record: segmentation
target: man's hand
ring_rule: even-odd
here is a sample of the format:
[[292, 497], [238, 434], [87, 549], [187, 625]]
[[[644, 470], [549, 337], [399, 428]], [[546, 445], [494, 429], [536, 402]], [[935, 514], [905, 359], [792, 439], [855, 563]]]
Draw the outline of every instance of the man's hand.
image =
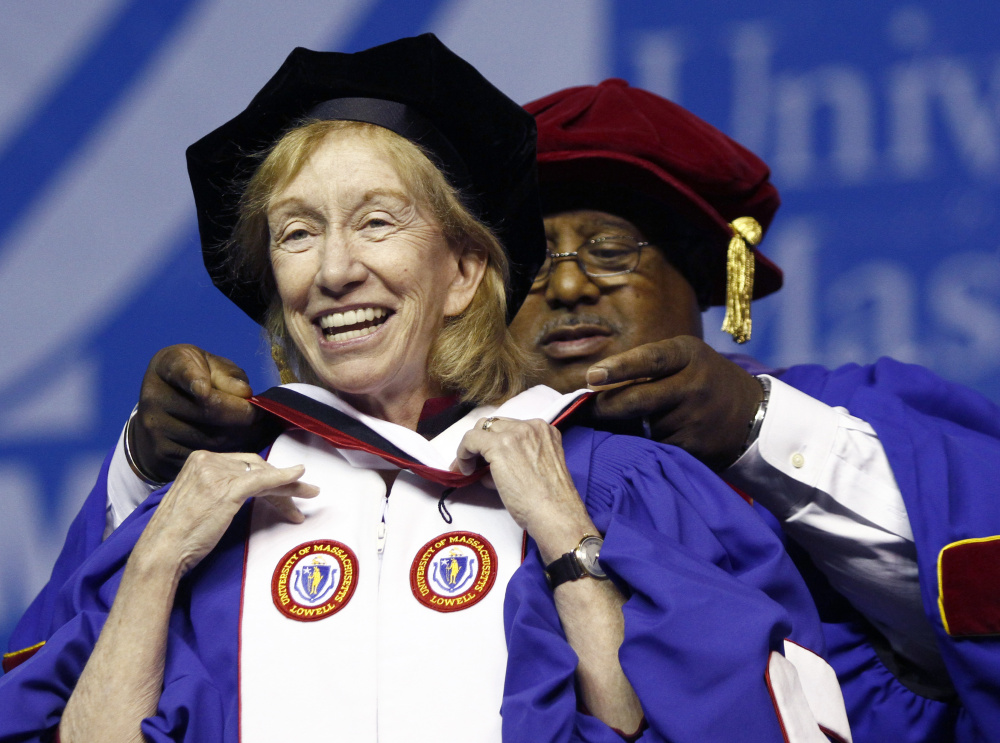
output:
[[653, 439], [681, 447], [716, 471], [722, 471], [737, 459], [747, 438], [750, 423], [763, 396], [762, 387], [751, 375], [695, 337], [681, 336], [644, 345], [602, 360], [588, 370], [587, 383], [598, 388], [636, 380], [632, 384], [606, 389], [594, 397], [594, 412], [598, 418], [612, 420], [647, 418]]
[[138, 466], [150, 476], [166, 481], [175, 477], [192, 451], [201, 449], [217, 452], [256, 452], [267, 442], [269, 435], [265, 426], [258, 425], [263, 414], [246, 399], [253, 394], [246, 374], [232, 362], [190, 345], [175, 345], [159, 350], [150, 362], [141, 387], [138, 411], [130, 427], [132, 452]]

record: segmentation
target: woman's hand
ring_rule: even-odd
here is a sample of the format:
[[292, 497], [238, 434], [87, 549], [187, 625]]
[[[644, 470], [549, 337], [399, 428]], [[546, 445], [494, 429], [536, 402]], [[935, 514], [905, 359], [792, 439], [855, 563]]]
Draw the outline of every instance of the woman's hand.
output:
[[162, 688], [168, 624], [179, 579], [212, 551], [242, 505], [249, 497], [265, 497], [288, 521], [301, 522], [304, 517], [289, 497], [314, 497], [319, 488], [299, 481], [305, 467], [276, 468], [254, 454], [216, 454], [199, 450], [191, 454], [170, 490], [165, 495], [132, 552], [106, 623], [68, 703], [59, 727], [60, 737], [66, 743], [82, 741], [142, 741], [141, 720], [155, 713]]
[[[491, 472], [483, 481], [485, 485], [495, 487], [512, 518], [535, 539], [545, 566], [576, 548], [583, 536], [598, 534], [566, 467], [560, 431], [542, 420], [524, 421], [494, 417], [480, 419], [461, 441], [453, 468], [470, 475], [481, 457], [490, 464]], [[587, 578], [563, 583], [554, 590], [554, 600], [567, 640], [578, 656], [577, 679], [582, 701], [590, 712], [615, 729], [628, 733], [639, 729], [643, 716], [640, 704], [620, 665], [618, 654], [624, 636], [623, 597], [611, 581]]]
[[483, 418], [462, 438], [453, 467], [468, 475], [475, 469], [480, 458], [490, 463], [490, 473], [483, 481], [485, 485], [496, 489], [508, 511], [518, 524], [529, 533], [539, 546], [544, 560], [548, 562], [575, 548], [584, 535], [597, 533], [566, 467], [560, 432], [553, 426], [539, 419], [526, 421], [503, 418]]
[[318, 494], [318, 487], [299, 481], [305, 470], [301, 465], [278, 469], [255, 454], [243, 453], [218, 454], [205, 451], [196, 451], [190, 455], [170, 490], [166, 493], [135, 548], [133, 555], [150, 556], [176, 566], [178, 579], [200, 562], [215, 546], [244, 502], [251, 497], [265, 498], [288, 522], [299, 523], [305, 518], [290, 498], [295, 497], [311, 498]]

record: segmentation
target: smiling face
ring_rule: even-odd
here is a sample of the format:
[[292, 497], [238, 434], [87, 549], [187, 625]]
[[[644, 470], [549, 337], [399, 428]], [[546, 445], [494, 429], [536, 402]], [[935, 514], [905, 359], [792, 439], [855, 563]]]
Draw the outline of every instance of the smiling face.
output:
[[318, 381], [365, 412], [403, 425], [414, 426], [424, 401], [440, 392], [427, 376], [428, 354], [446, 319], [462, 312], [471, 301], [482, 275], [482, 260], [472, 253], [448, 245], [437, 222], [406, 186], [385, 147], [380, 147], [371, 134], [349, 130], [325, 136], [294, 177], [270, 199], [266, 213], [271, 238], [270, 259], [288, 333]]
[[[632, 273], [604, 278], [588, 278], [573, 259], [553, 263], [547, 284], [531, 292], [510, 327], [520, 345], [538, 355], [542, 371], [538, 381], [565, 393], [585, 386], [585, 372], [597, 361], [643, 344], [681, 335], [702, 336], [700, 309], [693, 288], [656, 246], [642, 249], [639, 267]], [[576, 251], [585, 241], [601, 236], [628, 235], [642, 241], [646, 237], [631, 223], [610, 213], [588, 210], [578, 210], [549, 215], [545, 220], [548, 249], [552, 253]]]

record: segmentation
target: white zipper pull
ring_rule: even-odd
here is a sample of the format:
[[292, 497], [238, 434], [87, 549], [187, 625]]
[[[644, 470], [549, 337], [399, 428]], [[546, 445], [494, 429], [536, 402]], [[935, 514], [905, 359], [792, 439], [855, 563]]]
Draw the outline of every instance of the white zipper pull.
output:
[[380, 521], [378, 525], [377, 536], [377, 551], [380, 556], [383, 552], [386, 534], [386, 525], [384, 519]]

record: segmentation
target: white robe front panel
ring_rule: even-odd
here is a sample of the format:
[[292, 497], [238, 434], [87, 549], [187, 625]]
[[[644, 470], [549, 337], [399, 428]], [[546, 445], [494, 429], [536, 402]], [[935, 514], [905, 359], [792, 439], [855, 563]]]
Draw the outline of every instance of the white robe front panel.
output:
[[[295, 429], [277, 438], [267, 459], [276, 466], [305, 465], [303, 480], [321, 487], [316, 499], [297, 501], [307, 520], [301, 524], [283, 523], [265, 503], [255, 504], [246, 558], [240, 641], [241, 741], [308, 740], [380, 741], [384, 743], [450, 740], [501, 741], [500, 711], [506, 667], [503, 607], [506, 585], [523, 558], [524, 533], [507, 513], [498, 495], [477, 483], [453, 491], [445, 502], [453, 522], [447, 524], [438, 506], [445, 487], [404, 470], [397, 475], [388, 498], [383, 478], [371, 467], [394, 468], [371, 453], [338, 449], [314, 434]], [[320, 539], [343, 544], [355, 555], [354, 592], [341, 608], [317, 621], [301, 621], [279, 612], [272, 587], [276, 570], [290, 551]], [[416, 560], [430, 543], [439, 543], [454, 535], [443, 549], [474, 556], [461, 542], [482, 536], [491, 547], [492, 587], [478, 602], [461, 609], [444, 593], [429, 598], [452, 610], [439, 611], [416, 599], [411, 578]], [[479, 408], [429, 442], [413, 432], [378, 420], [377, 432], [424, 463], [443, 469], [452, 461], [460, 438], [480, 417], [495, 413], [493, 408]], [[501, 417], [555, 417], [574, 397], [532, 390], [495, 411]], [[292, 386], [361, 420], [362, 416], [324, 391]], [[434, 578], [428, 569], [424, 586]]]

